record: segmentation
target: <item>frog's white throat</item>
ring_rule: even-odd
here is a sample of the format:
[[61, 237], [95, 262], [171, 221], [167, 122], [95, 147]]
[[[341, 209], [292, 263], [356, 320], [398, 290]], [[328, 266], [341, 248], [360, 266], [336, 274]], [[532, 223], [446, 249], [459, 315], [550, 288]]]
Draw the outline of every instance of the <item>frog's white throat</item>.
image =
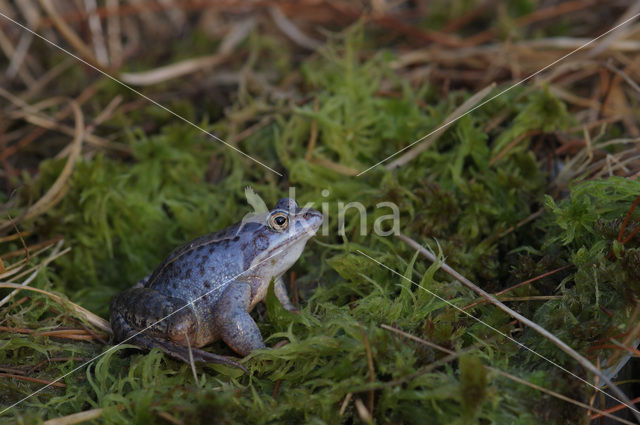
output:
[[270, 279], [273, 277], [278, 277], [285, 273], [298, 259], [302, 253], [307, 242], [313, 234], [303, 234], [302, 236], [272, 251], [268, 250], [257, 256], [252, 262], [251, 267], [254, 271], [254, 273], [264, 278]]

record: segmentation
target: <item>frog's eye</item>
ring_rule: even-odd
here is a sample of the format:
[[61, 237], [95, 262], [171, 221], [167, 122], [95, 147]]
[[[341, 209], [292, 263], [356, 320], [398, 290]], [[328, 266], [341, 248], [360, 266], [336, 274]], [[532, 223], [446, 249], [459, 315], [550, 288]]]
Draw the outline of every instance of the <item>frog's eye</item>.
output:
[[276, 230], [281, 231], [287, 228], [288, 222], [288, 217], [285, 213], [280, 212], [273, 214], [270, 218], [270, 224], [272, 228]]

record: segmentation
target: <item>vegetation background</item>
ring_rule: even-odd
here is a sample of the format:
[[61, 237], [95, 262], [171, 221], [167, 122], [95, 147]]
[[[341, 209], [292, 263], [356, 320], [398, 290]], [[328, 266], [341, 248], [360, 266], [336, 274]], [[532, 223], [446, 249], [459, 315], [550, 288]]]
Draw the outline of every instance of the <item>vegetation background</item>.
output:
[[[598, 387], [601, 381], [546, 339], [490, 304], [419, 254], [402, 239], [371, 233], [374, 219], [390, 212], [375, 206], [382, 201], [399, 205], [401, 233], [435, 252], [447, 265], [572, 346], [609, 376], [616, 364], [633, 371], [640, 331], [639, 173], [640, 25], [635, 18], [582, 48], [585, 44], [640, 12], [640, 2], [580, 0], [333, 1], [55, 0], [0, 1], [0, 288], [0, 422], [21, 424], [226, 423], [532, 424], [633, 423], [628, 409], [487, 327], [486, 323]], [[280, 348], [254, 353], [243, 361], [251, 374], [218, 366], [181, 364], [156, 351], [144, 353], [109, 342], [108, 309], [110, 298], [150, 272], [173, 247], [236, 222], [251, 209], [243, 195], [248, 184], [271, 205], [295, 186], [298, 201], [329, 204], [330, 236], [315, 237], [286, 278], [301, 315], [288, 314], [271, 297], [253, 313], [269, 346], [286, 341]], [[343, 235], [337, 231], [337, 205], [356, 200], [367, 207], [367, 236], [359, 235], [360, 216], [351, 209]], [[630, 379], [616, 378], [619, 387], [638, 402], [637, 366]], [[433, 131], [464, 111], [472, 111], [442, 131]], [[209, 349], [232, 355], [222, 343]], [[602, 421], [603, 410], [619, 418]], [[406, 151], [368, 169], [401, 149]], [[233, 149], [260, 160], [268, 169]], [[39, 393], [6, 410], [38, 389]]]

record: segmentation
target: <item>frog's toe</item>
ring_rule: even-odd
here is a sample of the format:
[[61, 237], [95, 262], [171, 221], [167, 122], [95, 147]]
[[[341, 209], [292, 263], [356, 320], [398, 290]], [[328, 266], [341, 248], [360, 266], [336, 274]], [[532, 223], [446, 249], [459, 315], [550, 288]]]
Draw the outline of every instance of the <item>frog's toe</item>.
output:
[[184, 347], [169, 343], [163, 343], [160, 348], [166, 353], [171, 356], [187, 363], [191, 363], [191, 359], [192, 357], [194, 362], [223, 364], [243, 370], [246, 374], [249, 371], [242, 365], [236, 361], [230, 358], [205, 351], [200, 349]]

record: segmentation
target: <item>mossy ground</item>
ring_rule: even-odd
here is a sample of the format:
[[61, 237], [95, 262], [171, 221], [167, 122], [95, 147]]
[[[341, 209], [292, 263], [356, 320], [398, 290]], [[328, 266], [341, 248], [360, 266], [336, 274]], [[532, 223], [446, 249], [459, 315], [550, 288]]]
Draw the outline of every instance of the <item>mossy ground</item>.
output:
[[[110, 298], [150, 272], [174, 246], [236, 222], [251, 210], [243, 195], [248, 184], [271, 206], [294, 186], [298, 202], [327, 203], [330, 234], [314, 238], [286, 278], [299, 301], [300, 315], [285, 312], [272, 297], [254, 313], [268, 346], [287, 340], [286, 346], [253, 354], [246, 360], [249, 376], [218, 366], [197, 366], [195, 378], [190, 367], [155, 351], [145, 354], [121, 346], [62, 379], [66, 388], [48, 388], [18, 405], [0, 421], [29, 424], [94, 408], [105, 408], [95, 423], [162, 423], [170, 418], [185, 423], [359, 423], [356, 398], [368, 408], [373, 387], [374, 423], [492, 423], [501, 424], [574, 423], [585, 414], [573, 406], [489, 373], [482, 365], [498, 368], [582, 401], [591, 394], [589, 388], [431, 296], [424, 288], [463, 308], [478, 297], [395, 238], [373, 233], [374, 219], [391, 212], [377, 204], [390, 201], [399, 206], [401, 232], [441, 253], [449, 265], [490, 292], [496, 292], [561, 266], [567, 269], [510, 292], [511, 297], [550, 295], [551, 299], [515, 301], [509, 305], [592, 358], [609, 358], [616, 350], [597, 346], [626, 330], [639, 292], [640, 237], [621, 243], [617, 238], [624, 217], [640, 191], [640, 182], [615, 177], [574, 183], [563, 198], [550, 186], [552, 176], [528, 139], [504, 152], [511, 141], [532, 130], [548, 134], [574, 126], [575, 119], [547, 87], [516, 88], [460, 120], [429, 149], [395, 172], [378, 167], [360, 177], [345, 175], [344, 169], [364, 170], [436, 127], [471, 94], [465, 90], [452, 90], [443, 99], [438, 88], [426, 84], [417, 91], [393, 72], [394, 53], [386, 50], [363, 58], [357, 53], [369, 47], [366, 31], [357, 25], [299, 65], [300, 85], [309, 102], [280, 101], [242, 86], [225, 116], [214, 102], [196, 105], [169, 99], [166, 106], [227, 139], [248, 123], [268, 122], [238, 144], [238, 148], [282, 172], [282, 179], [151, 105], [113, 116], [106, 125], [120, 134], [117, 141], [128, 146], [128, 156], [100, 152], [77, 162], [63, 200], [36, 219], [20, 223], [20, 231], [36, 236], [33, 242], [61, 236], [71, 251], [42, 269], [31, 285], [63, 295], [105, 318]], [[69, 359], [34, 369], [32, 376], [51, 381], [111, 347], [96, 340], [84, 342], [3, 331], [0, 364], [7, 368], [23, 368], [53, 357]], [[2, 326], [40, 331], [80, 325], [73, 312], [44, 295], [19, 293], [2, 311]], [[520, 328], [494, 306], [480, 304], [469, 312], [579, 375], [585, 376], [572, 360], [534, 332]], [[38, 199], [60, 174], [66, 159], [42, 160], [35, 175], [22, 175], [15, 216], [33, 199]], [[385, 323], [455, 351], [475, 346], [471, 353], [422, 375], [402, 380], [445, 355], [383, 329]], [[246, 48], [289, 73], [294, 59], [269, 38], [251, 37]], [[40, 384], [4, 378], [0, 380], [0, 404], [9, 405], [40, 388]], [[344, 235], [338, 232], [337, 202], [361, 202], [367, 209], [366, 235], [360, 235], [360, 219], [355, 208], [347, 213]], [[94, 102], [117, 94], [135, 96], [105, 79]], [[422, 286], [413, 285], [356, 252], [360, 250]], [[488, 133], [484, 125], [498, 113], [507, 117]], [[19, 240], [3, 243], [2, 253], [22, 249]], [[310, 133], [316, 125], [318, 143], [308, 155]], [[380, 95], [382, 81], [399, 97]], [[153, 121], [151, 131], [144, 131], [135, 123]], [[211, 349], [231, 354], [221, 343]], [[602, 139], [618, 136], [615, 126]], [[541, 209], [541, 216], [519, 224]], [[253, 71], [260, 71], [261, 61], [253, 62]], [[626, 233], [634, 229], [635, 212]]]

